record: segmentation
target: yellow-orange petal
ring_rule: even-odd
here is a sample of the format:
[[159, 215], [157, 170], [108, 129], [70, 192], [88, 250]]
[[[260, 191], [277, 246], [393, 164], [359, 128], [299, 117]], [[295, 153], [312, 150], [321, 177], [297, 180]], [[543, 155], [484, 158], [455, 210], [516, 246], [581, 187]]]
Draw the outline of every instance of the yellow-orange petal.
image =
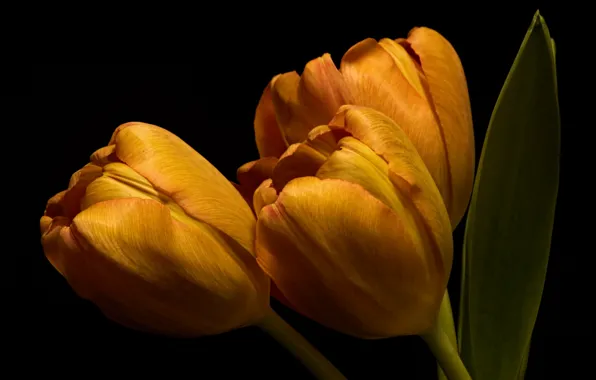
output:
[[52, 222], [53, 219], [50, 217], [45, 215], [40, 218], [40, 231], [42, 235], [44, 234], [50, 229]]
[[326, 157], [330, 156], [337, 148], [338, 142], [344, 137], [349, 136], [349, 133], [343, 129], [334, 129], [327, 125], [320, 125], [311, 130], [308, 135], [307, 144]]
[[387, 162], [389, 178], [399, 192], [404, 195], [403, 200], [407, 199], [412, 202], [412, 207], [416, 209], [421, 217], [420, 223], [424, 225], [446, 265], [444, 269], [447, 277], [450, 272], [453, 252], [452, 231], [449, 216], [442, 197], [434, 181], [416, 149], [403, 130], [384, 114], [370, 108], [355, 106], [343, 106], [330, 124], [331, 128], [343, 128], [364, 144], [370, 148]]
[[352, 103], [352, 97], [348, 86], [333, 62], [329, 54], [324, 55], [312, 60], [307, 63], [301, 77], [295, 72], [285, 73], [274, 78], [272, 82], [272, 96], [278, 123], [288, 145], [305, 141], [310, 130], [319, 125], [326, 124], [334, 115], [340, 106]]
[[42, 234], [41, 240], [45, 255], [48, 260], [57, 271], [63, 275], [65, 268], [64, 258], [68, 256], [74, 256], [82, 254], [80, 248], [73, 238], [69, 227], [71, 220], [63, 216], [59, 216], [52, 218], [45, 216], [40, 219]]
[[91, 155], [90, 160], [94, 164], [98, 166], [103, 166], [111, 162], [117, 162], [118, 160], [115, 153], [115, 145], [108, 145], [97, 150]]
[[257, 107], [255, 115], [254, 124], [255, 136], [257, 147], [260, 157], [279, 157], [287, 147], [277, 122], [271, 92], [271, 81], [263, 92]]
[[102, 171], [101, 167], [91, 164], [87, 164], [72, 175], [70, 179], [68, 189], [57, 194], [48, 200], [44, 215], [52, 218], [58, 216], [62, 216], [72, 220], [81, 210], [81, 202], [85, 194], [87, 186], [94, 180], [101, 176]]
[[298, 143], [292, 145], [286, 150], [273, 170], [272, 178], [274, 187], [280, 192], [289, 181], [295, 178], [306, 176], [314, 176], [323, 163], [325, 162], [326, 156], [307, 144], [305, 143]]
[[422, 27], [412, 29], [408, 36], [407, 42], [420, 59], [422, 69], [427, 80], [429, 93], [437, 115], [442, 127], [450, 169], [452, 192], [452, 201], [449, 209], [453, 228], [457, 226], [464, 214], [469, 201], [473, 185], [475, 158], [474, 138], [470, 103], [465, 74], [460, 60], [453, 46], [439, 33], [429, 28]]
[[68, 190], [69, 190], [76, 186], [80, 186], [84, 184], [87, 184], [98, 176], [101, 172], [101, 167], [92, 163], [88, 163], [72, 175], [69, 181]]
[[[68, 244], [69, 240], [77, 243], [78, 251], [63, 249], [54, 254], [62, 272], [76, 292], [95, 303], [109, 317], [127, 326], [174, 336], [196, 336], [216, 334], [255, 322], [267, 311], [269, 279], [259, 269], [254, 260], [247, 255], [236, 254], [242, 248], [215, 229], [202, 222], [185, 223], [173, 218], [169, 209], [157, 201], [129, 198], [98, 203], [77, 214], [70, 227], [64, 227], [60, 233], [62, 240], [55, 244]], [[48, 236], [43, 244], [47, 254], [52, 250]]]
[[384, 38], [379, 41], [378, 45], [391, 55], [394, 63], [399, 71], [417, 93], [422, 97], [426, 96], [423, 86], [421, 75], [421, 70], [415, 60], [411, 57], [406, 48], [395, 41], [390, 39]]
[[306, 137], [310, 129], [315, 126], [310, 120], [308, 112], [301, 103], [299, 92], [300, 81], [300, 77], [295, 71], [276, 76], [271, 83], [271, 89], [272, 99], [275, 110], [277, 122], [287, 145], [303, 141]]
[[336, 67], [329, 54], [325, 54], [322, 56], [312, 60], [307, 63], [301, 76], [299, 92], [301, 102], [308, 113], [308, 119], [314, 126], [329, 123], [341, 105], [352, 103], [352, 98], [348, 87], [341, 74]]
[[275, 203], [262, 209], [257, 224], [257, 261], [297, 311], [327, 326], [347, 334], [364, 338], [377, 338], [420, 333], [431, 326], [435, 319], [447, 281], [440, 258], [429, 260], [428, 253], [414, 243], [411, 229], [404, 225], [402, 218], [360, 186], [343, 180], [329, 179], [321, 180], [315, 177], [304, 177], [290, 181]]
[[234, 182], [231, 182], [232, 186], [233, 185], [243, 198], [250, 207], [254, 214], [254, 209], [252, 209], [252, 194], [245, 190], [241, 185]]
[[278, 160], [276, 157], [265, 157], [258, 160], [252, 161], [245, 164], [238, 168], [237, 173], [237, 178], [240, 184], [234, 185], [252, 209], [253, 206], [253, 196], [255, 191], [264, 180], [272, 177], [273, 169]]
[[158, 192], [149, 181], [125, 164], [117, 162], [113, 163], [109, 163], [102, 168], [102, 175], [94, 180], [87, 186], [85, 194], [81, 201], [81, 210], [85, 210], [94, 204], [104, 201], [123, 198], [132, 198], [151, 199], [165, 203], [173, 202]]
[[117, 157], [146, 179], [158, 190], [169, 197], [191, 217], [204, 222], [220, 230], [232, 238], [249, 252], [254, 252], [254, 228], [255, 218], [249, 206], [231, 183], [209, 162], [182, 140], [170, 132], [157, 126], [143, 123], [127, 123], [117, 128], [109, 144], [115, 144]]
[[[353, 46], [343, 57], [340, 70], [351, 90], [354, 98], [354, 104], [374, 109], [383, 113], [393, 120], [406, 134], [416, 148], [430, 172], [447, 204], [449, 204], [451, 195], [449, 171], [442, 132], [428, 101], [417, 89], [418, 85], [414, 78], [411, 63], [407, 63], [403, 54], [398, 56], [396, 52], [398, 48], [385, 41], [382, 45], [371, 39], [366, 39]], [[408, 68], [405, 76], [400, 69], [399, 62], [401, 66]]]
[[246, 188], [250, 193], [251, 197], [256, 189], [264, 180], [272, 177], [273, 170], [278, 161], [277, 157], [265, 157], [258, 160], [249, 162], [241, 166], [237, 171], [237, 177], [239, 184]]
[[338, 147], [317, 171], [316, 176], [322, 179], [340, 179], [360, 185], [372, 195], [400, 215], [406, 214], [403, 209], [402, 203], [396, 190], [389, 177], [389, 167], [387, 163], [370, 148], [358, 140], [353, 137], [345, 137], [339, 141]]
[[252, 200], [253, 208], [257, 217], [262, 208], [270, 204], [274, 203], [277, 199], [278, 195], [276, 190], [273, 186], [272, 179], [265, 179], [255, 191]]
[[67, 189], [56, 194], [48, 200], [44, 213], [44, 216], [47, 216], [51, 218], [56, 217], [54, 216], [64, 215], [62, 204], [62, 200], [67, 192]]

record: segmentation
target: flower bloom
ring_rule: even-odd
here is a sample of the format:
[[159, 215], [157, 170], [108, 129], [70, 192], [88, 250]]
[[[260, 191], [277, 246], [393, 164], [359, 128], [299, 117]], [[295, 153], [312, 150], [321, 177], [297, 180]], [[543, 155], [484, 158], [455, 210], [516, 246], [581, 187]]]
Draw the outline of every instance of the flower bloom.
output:
[[322, 324], [346, 334], [366, 338], [376, 338], [422, 333], [433, 325], [445, 291], [451, 268], [453, 247], [450, 220], [441, 195], [427, 168], [407, 135], [392, 119], [373, 109], [355, 106], [343, 106], [329, 123], [310, 130], [304, 141], [290, 145], [280, 158], [248, 164], [239, 170], [240, 183], [267, 177], [254, 192], [253, 206], [257, 215], [256, 244], [257, 263], [272, 279], [285, 302], [297, 311]]
[[255, 219], [249, 207], [230, 182], [206, 160], [178, 137], [159, 127], [142, 123], [126, 123], [117, 128], [108, 146], [100, 149], [91, 156], [91, 162], [73, 175], [68, 188], [50, 199], [41, 222], [42, 244], [47, 258], [80, 296], [94, 302], [108, 318], [131, 328], [174, 336], [196, 336], [216, 334], [254, 323], [264, 316], [269, 306], [269, 279], [258, 266], [254, 257], [254, 239]]
[[[465, 76], [459, 57], [450, 43], [436, 31], [423, 27], [411, 29], [407, 39], [364, 39], [345, 52], [338, 70], [328, 53], [307, 63], [301, 76], [294, 71], [274, 77], [265, 90], [257, 108], [254, 124], [257, 146], [261, 157], [280, 157], [289, 145], [304, 141], [313, 128], [328, 123], [342, 105], [358, 105], [372, 108], [387, 115], [404, 131], [415, 147], [437, 185], [446, 205], [454, 229], [460, 221], [466, 210], [472, 190], [474, 171], [474, 141], [470, 103]], [[255, 189], [246, 188], [245, 194]]]

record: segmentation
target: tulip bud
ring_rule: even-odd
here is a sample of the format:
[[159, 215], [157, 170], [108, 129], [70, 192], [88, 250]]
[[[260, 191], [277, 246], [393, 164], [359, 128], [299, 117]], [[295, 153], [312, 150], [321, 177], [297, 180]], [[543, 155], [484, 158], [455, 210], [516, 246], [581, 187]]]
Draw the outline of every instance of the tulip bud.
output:
[[178, 137], [159, 127], [142, 123], [126, 123], [117, 128], [108, 146], [97, 151], [91, 157], [91, 162], [73, 175], [68, 188], [50, 199], [41, 221], [42, 243], [47, 258], [80, 296], [94, 302], [108, 318], [131, 328], [174, 336], [189, 337], [216, 334], [251, 324], [261, 319], [269, 308], [269, 279], [259, 268], [253, 256], [255, 217], [239, 193], [212, 165]]
[[319, 125], [328, 123], [342, 105], [350, 104], [370, 107], [387, 115], [402, 129], [413, 143], [437, 185], [446, 205], [454, 229], [464, 215], [472, 191], [474, 168], [474, 142], [470, 104], [465, 76], [459, 57], [449, 42], [437, 32], [428, 28], [413, 28], [407, 39], [383, 39], [378, 42], [372, 39], [367, 39], [355, 45], [344, 54], [339, 71], [328, 54], [309, 62], [300, 77], [295, 71], [276, 76], [267, 87], [257, 108], [254, 125], [257, 145], [261, 157], [274, 156], [278, 158], [289, 145], [305, 140], [310, 130]]
[[[271, 170], [271, 178], [262, 182], [254, 193], [253, 206], [258, 216], [256, 239], [257, 262], [270, 277], [291, 307], [315, 321], [344, 333], [363, 338], [377, 338], [421, 333], [430, 328], [435, 321], [446, 287], [451, 267], [453, 246], [449, 216], [437, 187], [415, 148], [402, 129], [384, 114], [368, 108], [344, 105], [330, 123], [312, 129], [304, 142], [291, 145]], [[259, 174], [259, 165], [252, 164], [241, 173], [246, 179], [254, 170]]]

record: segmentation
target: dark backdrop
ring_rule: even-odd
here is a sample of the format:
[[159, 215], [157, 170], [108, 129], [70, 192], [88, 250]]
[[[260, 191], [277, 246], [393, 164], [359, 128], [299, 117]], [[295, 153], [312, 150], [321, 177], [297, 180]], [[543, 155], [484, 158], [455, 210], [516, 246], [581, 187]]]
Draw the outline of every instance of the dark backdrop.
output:
[[[245, 28], [233, 38], [219, 37], [209, 45], [200, 37], [193, 46], [195, 64], [158, 64], [160, 57], [125, 57], [113, 63], [80, 64], [68, 59], [61, 63], [32, 65], [31, 92], [22, 97], [26, 117], [12, 127], [13, 133], [27, 132], [32, 148], [19, 150], [15, 157], [29, 168], [22, 175], [35, 184], [17, 187], [18, 191], [28, 191], [24, 239], [20, 237], [16, 276], [9, 278], [15, 307], [7, 315], [19, 318], [6, 328], [5, 335], [14, 339], [14, 362], [22, 373], [44, 371], [47, 375], [84, 377], [97, 372], [142, 376], [173, 370], [167, 378], [223, 379], [241, 375], [266, 379], [308, 379], [310, 375], [281, 346], [255, 328], [246, 328], [218, 336], [187, 340], [163, 338], [127, 330], [107, 320], [90, 302], [79, 299], [44, 257], [39, 241], [38, 222], [48, 198], [65, 188], [72, 173], [88, 162], [89, 155], [108, 142], [114, 128], [127, 121], [142, 121], [162, 126], [184, 139], [233, 181], [238, 166], [258, 157], [252, 127], [255, 108], [264, 87], [275, 74], [293, 70], [300, 72], [307, 61], [329, 51], [337, 64], [348, 47], [367, 37], [405, 37], [411, 27], [421, 25], [432, 27], [449, 39], [460, 55], [466, 72], [471, 97], [478, 157], [494, 103], [537, 6], [529, 4], [512, 12], [509, 5], [486, 10], [448, 14], [442, 12], [396, 13], [391, 23], [370, 19], [346, 21], [345, 29], [320, 22], [302, 29], [297, 26], [306, 20], [277, 24], [277, 28]], [[563, 378], [576, 378], [584, 367], [580, 338], [593, 332], [580, 296], [570, 290], [587, 288], [587, 271], [578, 264], [578, 249], [563, 249], [563, 227], [571, 197], [566, 181], [570, 178], [563, 153], [560, 195], [548, 277], [531, 348], [527, 377], [532, 380], [568, 372]], [[378, 341], [357, 340], [329, 331], [273, 302], [273, 307], [312, 342], [351, 379], [432, 379], [436, 375], [433, 357], [418, 337], [402, 337]], [[565, 113], [570, 101], [565, 78], [574, 75], [565, 70], [576, 59], [570, 44], [575, 37], [565, 25], [560, 7], [544, 5], [540, 8], [557, 43], [564, 139], [569, 118]], [[460, 264], [457, 256], [449, 289], [457, 311]], [[456, 252], [460, 252], [464, 222], [456, 232]], [[9, 138], [5, 146], [17, 143]]]

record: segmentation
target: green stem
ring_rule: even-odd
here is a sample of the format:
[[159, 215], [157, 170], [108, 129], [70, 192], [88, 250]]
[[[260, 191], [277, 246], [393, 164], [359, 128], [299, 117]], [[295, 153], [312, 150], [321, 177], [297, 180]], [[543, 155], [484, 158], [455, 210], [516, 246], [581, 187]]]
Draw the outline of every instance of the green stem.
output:
[[[450, 301], [448, 292], [446, 289], [441, 305], [437, 322], [437, 328], [443, 331], [447, 336], [450, 342], [457, 351], [457, 343], [455, 325]], [[448, 380], [444, 372], [439, 365], [438, 372], [438, 380]]]
[[448, 336], [437, 323], [431, 330], [421, 336], [425, 341], [436, 358], [440, 366], [449, 380], [472, 380], [455, 347], [451, 342]]
[[257, 326], [272, 337], [283, 346], [308, 368], [311, 373], [319, 380], [347, 380], [333, 364], [314, 347], [299, 333], [279, 316], [275, 311], [271, 310], [269, 313]]

